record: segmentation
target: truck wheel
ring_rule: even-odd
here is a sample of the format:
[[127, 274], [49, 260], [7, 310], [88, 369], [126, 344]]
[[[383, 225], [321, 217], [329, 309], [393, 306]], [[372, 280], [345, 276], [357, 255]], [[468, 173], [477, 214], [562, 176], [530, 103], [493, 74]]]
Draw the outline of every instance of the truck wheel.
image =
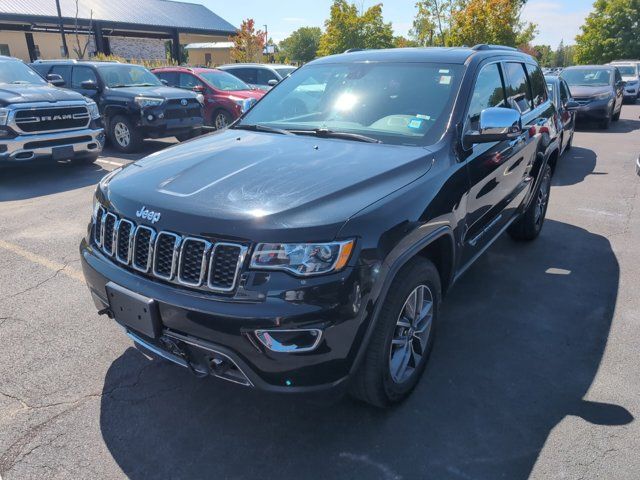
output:
[[436, 268], [429, 260], [417, 256], [398, 272], [384, 301], [379, 317], [363, 360], [350, 385], [350, 394], [356, 398], [379, 407], [386, 407], [403, 400], [411, 393], [422, 375], [432, 347], [441, 296], [441, 288], [440, 277]]
[[213, 112], [211, 124], [214, 126], [216, 130], [220, 130], [225, 128], [232, 122], [232, 118], [230, 114], [224, 110], [220, 109]]
[[135, 128], [132, 121], [127, 116], [121, 115], [115, 115], [109, 122], [109, 129], [108, 127], [109, 138], [112, 144], [119, 152], [130, 153], [137, 151], [140, 147], [143, 138]]
[[546, 215], [550, 193], [551, 181], [551, 167], [547, 164], [544, 168], [542, 179], [528, 209], [522, 214], [520, 218], [509, 227], [508, 232], [513, 239], [520, 241], [531, 241], [538, 237], [543, 225]]

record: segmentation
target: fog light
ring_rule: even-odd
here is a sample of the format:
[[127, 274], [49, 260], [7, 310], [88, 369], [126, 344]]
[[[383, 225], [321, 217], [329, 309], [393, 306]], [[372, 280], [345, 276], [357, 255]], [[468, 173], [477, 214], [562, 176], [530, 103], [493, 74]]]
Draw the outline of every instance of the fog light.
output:
[[306, 352], [313, 350], [319, 345], [322, 335], [322, 331], [318, 329], [292, 329], [290, 330], [257, 330], [255, 334], [259, 341], [267, 348], [272, 351], [281, 353]]
[[148, 122], [149, 121], [153, 121], [155, 117], [151, 114], [150, 113], [147, 117]]

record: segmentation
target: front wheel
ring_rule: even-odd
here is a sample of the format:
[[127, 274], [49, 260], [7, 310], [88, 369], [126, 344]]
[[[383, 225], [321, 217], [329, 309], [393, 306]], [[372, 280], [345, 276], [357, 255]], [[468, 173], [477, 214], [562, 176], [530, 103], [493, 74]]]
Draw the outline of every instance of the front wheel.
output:
[[109, 121], [109, 126], [108, 131], [111, 142], [115, 148], [121, 152], [130, 153], [137, 151], [140, 147], [142, 142], [142, 137], [135, 127], [133, 123], [129, 117], [122, 115], [117, 115]]
[[441, 284], [437, 269], [429, 260], [416, 256], [396, 275], [382, 306], [379, 317], [363, 360], [350, 386], [350, 392], [352, 396], [378, 407], [386, 407], [403, 400], [412, 392], [422, 375], [432, 347], [441, 298]]
[[541, 181], [529, 206], [517, 221], [509, 227], [508, 232], [513, 239], [520, 241], [530, 241], [537, 238], [542, 228], [545, 219], [550, 195], [551, 181], [551, 168], [547, 163], [544, 167]]

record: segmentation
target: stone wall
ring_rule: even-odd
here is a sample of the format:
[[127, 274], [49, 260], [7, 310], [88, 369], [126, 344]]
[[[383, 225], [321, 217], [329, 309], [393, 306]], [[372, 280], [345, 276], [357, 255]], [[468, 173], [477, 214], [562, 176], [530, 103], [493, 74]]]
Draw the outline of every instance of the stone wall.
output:
[[165, 40], [159, 39], [109, 36], [110, 49], [112, 54], [128, 59], [153, 60], [163, 60], [166, 58], [165, 45]]

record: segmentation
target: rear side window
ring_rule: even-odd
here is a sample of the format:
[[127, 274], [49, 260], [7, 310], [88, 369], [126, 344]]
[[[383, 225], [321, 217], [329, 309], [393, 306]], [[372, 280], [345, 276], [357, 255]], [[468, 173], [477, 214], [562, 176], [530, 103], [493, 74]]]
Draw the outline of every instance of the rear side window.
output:
[[502, 78], [499, 64], [490, 64], [483, 67], [477, 77], [469, 107], [468, 114], [469, 130], [478, 130], [481, 110], [491, 107], [506, 107]]
[[544, 103], [547, 99], [547, 93], [545, 81], [544, 76], [541, 70], [538, 66], [527, 64], [526, 66], [529, 77], [531, 84], [531, 88], [533, 96], [533, 106], [536, 107]]
[[57, 74], [61, 76], [68, 87], [71, 83], [71, 66], [67, 65], [54, 65], [51, 69], [49, 73], [53, 74]]
[[177, 81], [178, 75], [176, 72], [159, 72], [154, 74], [162, 80], [166, 81], [169, 86], [175, 86], [177, 85]]
[[569, 89], [565, 81], [561, 79], [560, 82], [560, 96], [561, 102], [563, 105], [569, 100], [570, 94]]
[[522, 114], [529, 112], [532, 108], [532, 103], [531, 92], [523, 63], [509, 62], [504, 64], [506, 71], [505, 82], [507, 99], [511, 107], [517, 110]]
[[97, 84], [97, 79], [95, 73], [91, 68], [87, 67], [81, 67], [77, 66], [73, 68], [72, 76], [72, 80], [71, 87], [80, 89], [82, 86], [82, 82], [87, 81], [91, 81]]

